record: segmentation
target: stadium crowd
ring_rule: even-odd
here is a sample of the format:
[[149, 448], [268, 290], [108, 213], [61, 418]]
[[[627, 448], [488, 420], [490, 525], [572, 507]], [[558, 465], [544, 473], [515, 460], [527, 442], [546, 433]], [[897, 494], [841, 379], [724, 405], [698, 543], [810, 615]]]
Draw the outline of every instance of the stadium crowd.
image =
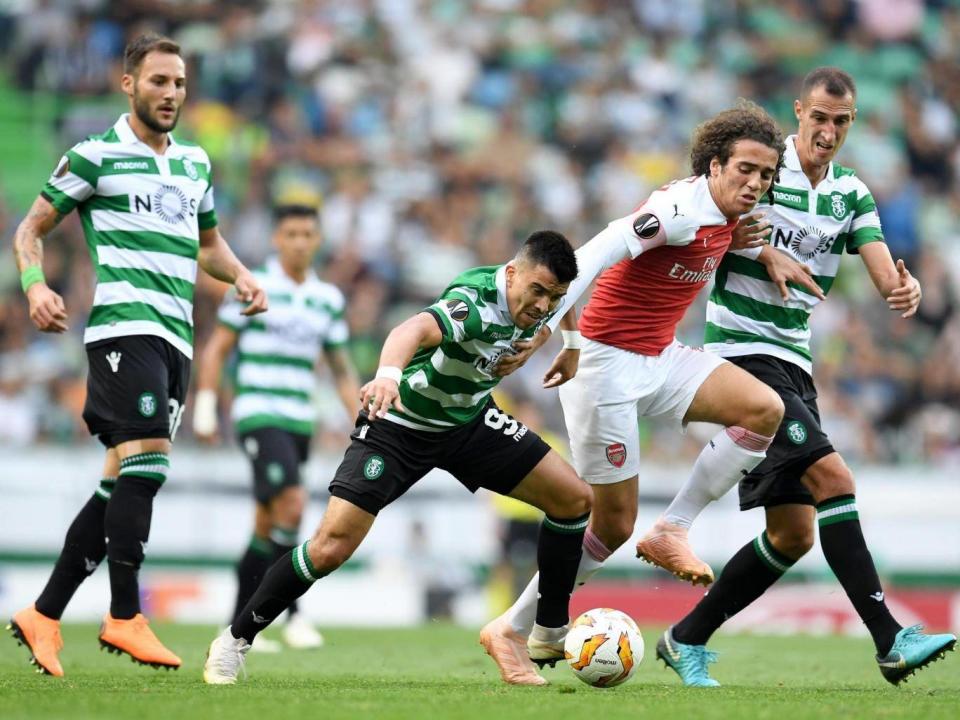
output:
[[[198, 141], [212, 156], [218, 215], [224, 235], [245, 262], [256, 264], [269, 252], [270, 208], [277, 202], [315, 203], [320, 209], [325, 241], [321, 274], [347, 293], [352, 355], [364, 380], [373, 375], [384, 334], [394, 322], [430, 301], [461, 268], [502, 262], [532, 229], [558, 228], [580, 245], [611, 219], [626, 214], [664, 181], [689, 171], [685, 142], [696, 123], [742, 96], [760, 103], [793, 131], [792, 102], [803, 74], [814, 65], [836, 64], [858, 80], [858, 119], [840, 156], [873, 190], [893, 257], [904, 258], [925, 289], [920, 314], [908, 322], [889, 312], [857, 260], [849, 257], [829, 300], [813, 317], [815, 369], [825, 427], [838, 450], [853, 461], [960, 464], [960, 224], [960, 126], [960, 2], [953, 0], [635, 0], [356, 0], [253, 0], [225, 3], [160, 0], [25, 0], [0, 6], [0, 42], [5, 96], [27, 104], [54, 97], [42, 131], [49, 142], [31, 149], [53, 168], [60, 153], [86, 134], [103, 132], [124, 108], [117, 88], [122, 48], [132, 34], [153, 28], [180, 41], [188, 62], [189, 99], [177, 133]], [[0, 267], [0, 444], [89, 442], [81, 418], [85, 369], [81, 330], [92, 299], [93, 272], [75, 213], [46, 242], [44, 268], [48, 281], [66, 300], [71, 330], [63, 336], [40, 335], [31, 326], [11, 257]], [[556, 395], [538, 388], [555, 346], [550, 346], [503, 386], [515, 402], [538, 402], [552, 430], [564, 433]], [[8, 171], [0, 188], [0, 233], [6, 246], [30, 196], [47, 178]], [[640, 427], [651, 460], [697, 452], [701, 446], [651, 422]], [[195, 308], [198, 344], [203, 346], [224, 287], [208, 279], [199, 285]], [[704, 297], [685, 320], [682, 339], [697, 345], [702, 339]], [[321, 441], [346, 445], [341, 417]], [[10, 114], [0, 111], [0, 134], [15, 130]], [[12, 182], [31, 191], [10, 193]]]

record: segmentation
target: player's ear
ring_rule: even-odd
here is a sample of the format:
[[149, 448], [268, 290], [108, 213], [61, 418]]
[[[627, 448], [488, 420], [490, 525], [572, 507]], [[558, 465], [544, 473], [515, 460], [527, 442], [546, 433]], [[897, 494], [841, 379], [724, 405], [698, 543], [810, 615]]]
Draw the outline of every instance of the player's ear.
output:
[[123, 73], [121, 80], [121, 88], [124, 93], [132, 96], [134, 91], [135, 79], [134, 75], [127, 73]]
[[722, 165], [718, 157], [714, 156], [711, 160], [710, 165], [710, 177], [717, 177], [721, 174], [722, 170]]
[[799, 121], [801, 117], [802, 113], [802, 104], [800, 99], [795, 99], [794, 104], [794, 111], [796, 119]]

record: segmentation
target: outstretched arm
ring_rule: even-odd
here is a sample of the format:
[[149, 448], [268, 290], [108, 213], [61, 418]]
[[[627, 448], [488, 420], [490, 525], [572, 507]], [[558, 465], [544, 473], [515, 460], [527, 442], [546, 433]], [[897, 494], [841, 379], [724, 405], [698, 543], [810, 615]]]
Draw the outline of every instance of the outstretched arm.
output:
[[199, 266], [214, 278], [234, 285], [239, 299], [249, 304], [242, 312], [243, 315], [252, 315], [266, 311], [268, 307], [267, 296], [248, 270], [236, 257], [220, 233], [217, 226], [200, 231], [199, 238], [200, 247], [198, 257]]
[[29, 303], [29, 312], [31, 320], [40, 331], [61, 333], [67, 330], [67, 315], [63, 299], [46, 284], [42, 271], [43, 249], [43, 238], [54, 229], [63, 217], [47, 199], [41, 196], [36, 199], [27, 215], [17, 228], [13, 241], [16, 263], [21, 276], [21, 282]]
[[399, 394], [399, 386], [403, 370], [419, 348], [437, 347], [441, 342], [443, 335], [435, 317], [427, 312], [421, 312], [407, 320], [392, 330], [385, 341], [380, 358], [380, 366], [374, 379], [363, 386], [360, 391], [361, 407], [367, 409], [370, 421], [385, 417], [391, 406], [398, 410], [403, 410]]
[[922, 295], [922, 291], [919, 281], [911, 275], [901, 258], [894, 264], [886, 243], [880, 242], [872, 242], [859, 247], [859, 253], [876, 288], [888, 303], [889, 308], [894, 311], [901, 311], [901, 317], [907, 318], [916, 314]]

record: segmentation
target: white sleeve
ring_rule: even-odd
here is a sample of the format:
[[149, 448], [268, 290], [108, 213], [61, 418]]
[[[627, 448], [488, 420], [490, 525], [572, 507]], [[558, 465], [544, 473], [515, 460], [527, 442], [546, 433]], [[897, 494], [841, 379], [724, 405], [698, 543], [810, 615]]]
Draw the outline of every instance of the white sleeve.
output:
[[[564, 314], [575, 305], [580, 296], [587, 290], [596, 277], [606, 269], [627, 258], [634, 257], [642, 251], [638, 242], [633, 242], [626, 238], [620, 225], [626, 217], [611, 223], [576, 251], [578, 275], [571, 283], [563, 300], [563, 304], [548, 322], [547, 326], [554, 332]], [[631, 230], [632, 238], [637, 239]]]

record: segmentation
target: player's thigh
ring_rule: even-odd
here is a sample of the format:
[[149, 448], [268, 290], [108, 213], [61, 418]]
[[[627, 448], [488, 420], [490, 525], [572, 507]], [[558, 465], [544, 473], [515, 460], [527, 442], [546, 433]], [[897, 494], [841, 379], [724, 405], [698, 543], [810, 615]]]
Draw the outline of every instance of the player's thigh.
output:
[[436, 466], [446, 433], [432, 433], [412, 430], [387, 420], [368, 422], [364, 413], [360, 413], [350, 442], [329, 486], [331, 495], [352, 504], [374, 516], [382, 509], [401, 496], [431, 469]]
[[472, 421], [448, 434], [449, 440], [437, 466], [453, 475], [470, 493], [482, 488], [504, 495], [510, 495], [518, 485], [538, 468], [546, 460], [538, 476], [537, 483], [545, 481], [539, 475], [557, 476], [561, 473], [566, 477], [570, 474], [577, 475], [561, 458], [559, 467], [553, 459], [547, 460], [552, 450], [537, 434], [524, 424], [503, 411], [491, 400]]
[[597, 348], [587, 355], [587, 373], [579, 373], [558, 389], [570, 444], [573, 467], [590, 485], [618, 483], [639, 473], [639, 436], [637, 420], [638, 400], [644, 391], [640, 381], [644, 379], [641, 357], [594, 342], [588, 349]]
[[92, 343], [86, 349], [89, 367], [86, 398], [83, 417], [91, 433], [98, 436], [107, 447], [114, 447], [131, 440], [170, 439], [181, 419], [186, 386], [185, 376], [189, 376], [189, 360], [163, 339], [151, 336], [128, 336]]
[[300, 471], [300, 452], [298, 439], [294, 434], [282, 429], [273, 427], [263, 427], [253, 429], [241, 434], [239, 438], [240, 443], [251, 464], [253, 479], [254, 496], [257, 502], [270, 505], [286, 489], [299, 486], [301, 482]]
[[590, 488], [577, 474], [571, 465], [564, 460], [557, 452], [550, 450], [537, 464], [508, 494], [512, 497], [538, 508], [551, 517], [569, 518], [583, 515], [591, 509], [593, 493]]
[[723, 362], [714, 369], [698, 388], [684, 417], [685, 422], [710, 422], [728, 426], [741, 426], [753, 431], [772, 435], [776, 430], [783, 415], [784, 403], [771, 388], [747, 372], [729, 362]]

